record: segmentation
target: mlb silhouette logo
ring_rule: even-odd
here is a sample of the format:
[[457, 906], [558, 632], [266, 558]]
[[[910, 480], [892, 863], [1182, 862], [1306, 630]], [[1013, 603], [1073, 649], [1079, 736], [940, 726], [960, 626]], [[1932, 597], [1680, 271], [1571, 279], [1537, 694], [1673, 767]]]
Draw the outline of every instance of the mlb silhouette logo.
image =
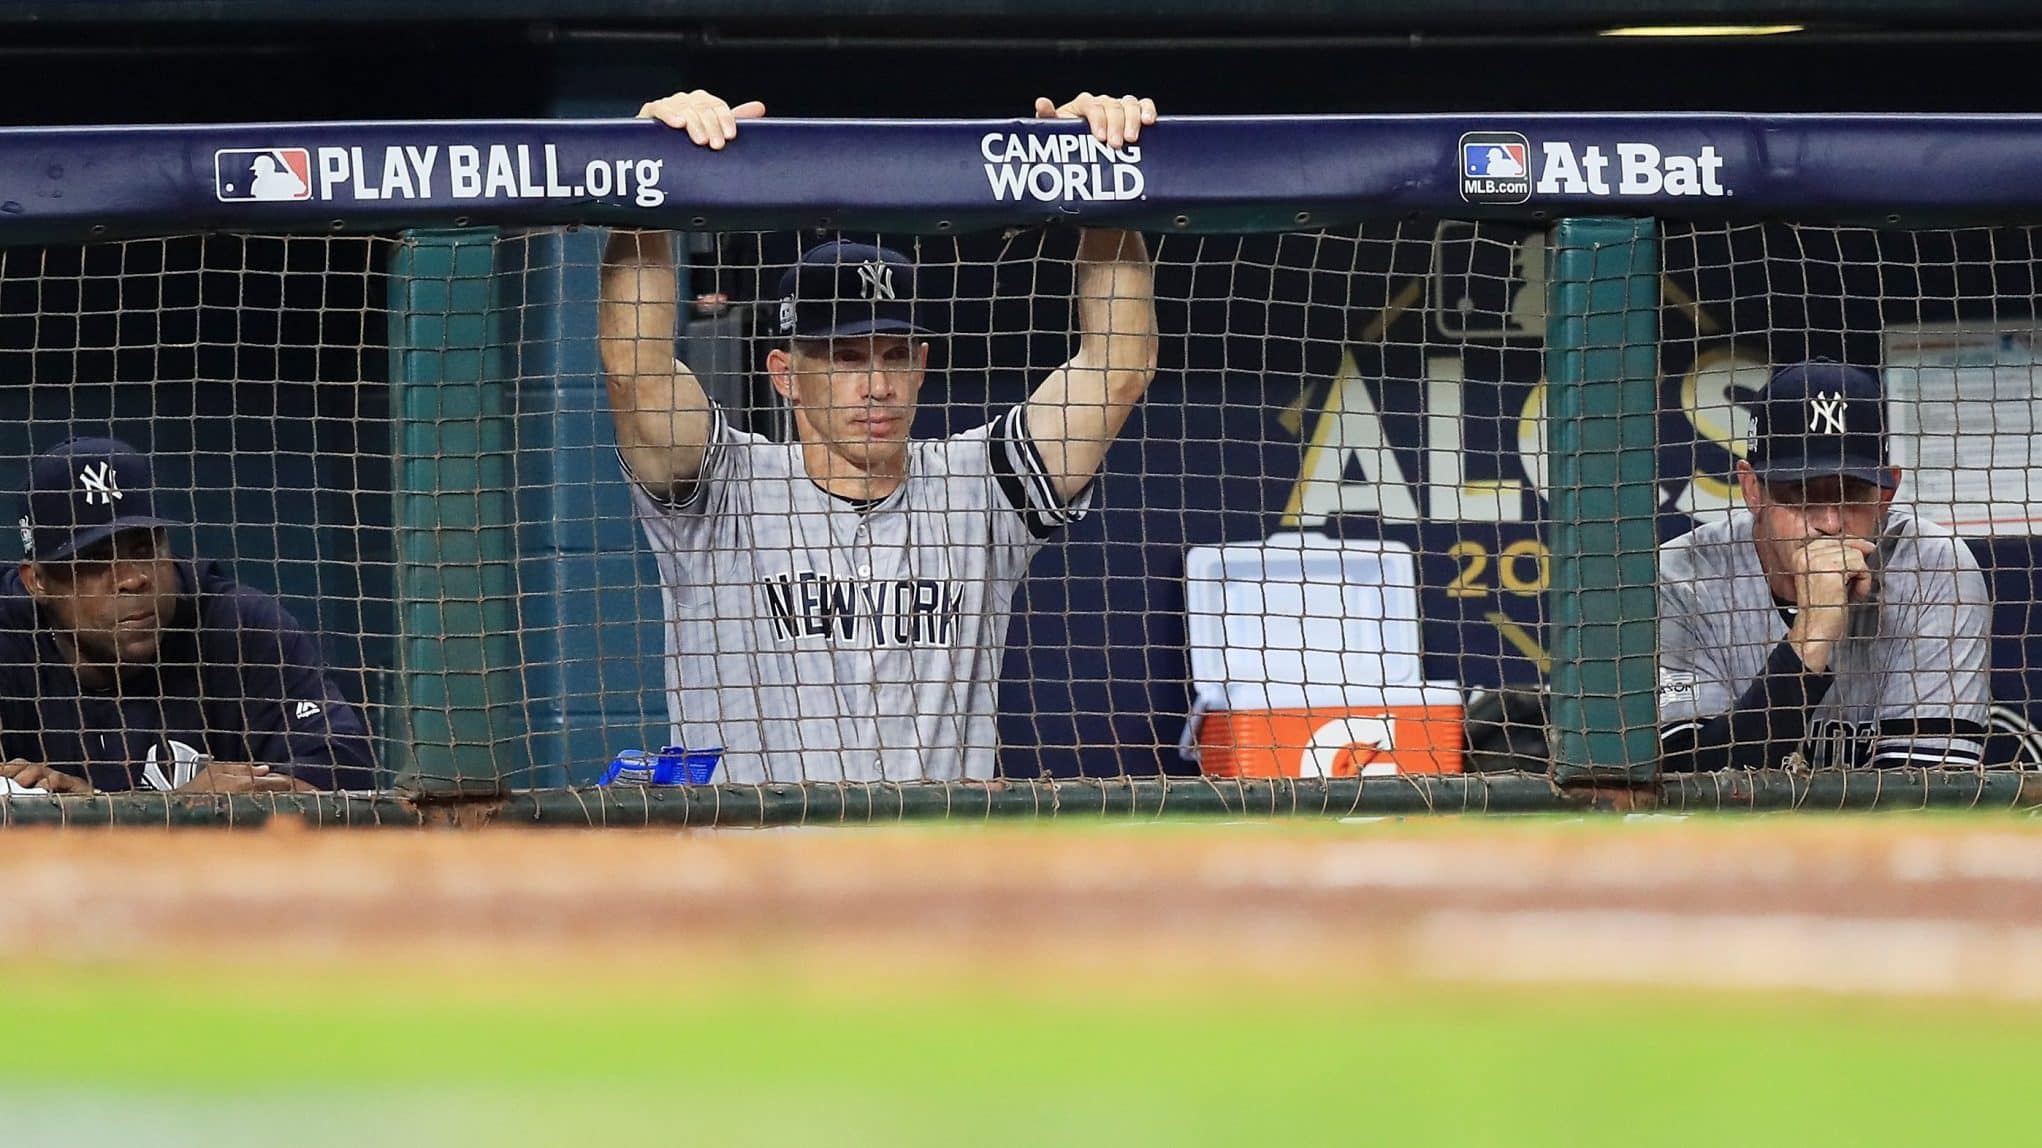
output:
[[1469, 132], [1461, 137], [1459, 149], [1460, 166], [1459, 179], [1462, 198], [1469, 203], [1520, 204], [1529, 199], [1532, 185], [1529, 142], [1523, 135], [1513, 132]]
[[216, 180], [216, 198], [222, 202], [277, 202], [307, 200], [312, 198], [309, 151], [303, 148], [272, 148], [268, 149], [221, 149], [215, 152]]
[[1477, 142], [1463, 142], [1464, 174], [1469, 177], [1522, 178], [1527, 175], [1527, 146], [1523, 143], [1511, 141]]

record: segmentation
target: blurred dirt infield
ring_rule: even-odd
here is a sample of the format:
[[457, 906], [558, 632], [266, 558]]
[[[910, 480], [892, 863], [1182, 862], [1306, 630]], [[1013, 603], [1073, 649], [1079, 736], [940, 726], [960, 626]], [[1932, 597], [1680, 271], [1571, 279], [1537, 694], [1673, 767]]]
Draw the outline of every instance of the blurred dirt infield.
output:
[[2042, 826], [2012, 814], [1977, 817], [1412, 822], [1347, 825], [1123, 825], [748, 832], [313, 832], [11, 831], [1, 840], [0, 956], [92, 960], [186, 957], [235, 965], [283, 959], [589, 962], [595, 972], [620, 950], [712, 968], [795, 976], [992, 974], [1046, 982], [1116, 973], [1123, 981], [1218, 973], [1595, 982], [2042, 998]]

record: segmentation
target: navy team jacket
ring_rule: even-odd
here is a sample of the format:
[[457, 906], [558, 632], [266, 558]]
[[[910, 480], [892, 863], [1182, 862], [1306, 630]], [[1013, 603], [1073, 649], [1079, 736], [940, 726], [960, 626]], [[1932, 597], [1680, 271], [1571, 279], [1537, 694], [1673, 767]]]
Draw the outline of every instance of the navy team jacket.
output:
[[97, 790], [165, 788], [191, 772], [200, 753], [222, 762], [268, 764], [323, 789], [365, 789], [373, 787], [373, 757], [362, 717], [327, 679], [319, 647], [273, 596], [236, 584], [218, 564], [177, 563], [182, 596], [169, 626], [162, 633], [158, 662], [126, 674], [118, 691], [85, 690], [48, 629], [38, 625], [38, 611], [13, 566], [0, 572], [0, 755], [46, 764], [86, 777]]

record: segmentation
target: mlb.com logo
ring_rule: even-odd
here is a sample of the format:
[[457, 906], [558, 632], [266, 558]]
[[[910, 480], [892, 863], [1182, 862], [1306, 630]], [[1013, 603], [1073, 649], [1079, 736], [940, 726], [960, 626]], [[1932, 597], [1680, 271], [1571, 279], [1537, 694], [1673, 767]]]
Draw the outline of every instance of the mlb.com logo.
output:
[[269, 148], [265, 149], [220, 149], [215, 152], [216, 180], [216, 198], [223, 202], [272, 202], [306, 200], [312, 198], [310, 155], [306, 148]]
[[1460, 187], [1463, 200], [1470, 203], [1511, 204], [1527, 202], [1531, 193], [1530, 150], [1526, 136], [1510, 132], [1471, 132], [1463, 135], [1460, 142]]

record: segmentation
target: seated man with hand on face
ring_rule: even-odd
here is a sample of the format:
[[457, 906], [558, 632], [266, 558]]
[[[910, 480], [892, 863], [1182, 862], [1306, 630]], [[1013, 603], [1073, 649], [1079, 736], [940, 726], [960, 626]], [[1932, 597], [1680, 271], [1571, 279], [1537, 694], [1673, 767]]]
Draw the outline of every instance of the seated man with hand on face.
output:
[[1661, 768], [1671, 772], [1790, 767], [1978, 767], [1983, 757], [1989, 694], [1990, 597], [1985, 579], [1968, 547], [1950, 528], [1911, 514], [1894, 502], [1902, 471], [1889, 464], [1884, 400], [1878, 376], [1863, 368], [1819, 359], [1781, 369], [1756, 405], [1747, 457], [1735, 466], [1745, 508], [1662, 545], [1659, 554]]
[[371, 788], [374, 762], [364, 722], [327, 678], [318, 646], [272, 596], [235, 584], [217, 564], [181, 561], [172, 554], [164, 520], [154, 516], [150, 462], [125, 444], [109, 439], [75, 439], [34, 458], [21, 528], [25, 561], [0, 575], [0, 777], [0, 789], [70, 793], [147, 788], [203, 792], [275, 792]]

